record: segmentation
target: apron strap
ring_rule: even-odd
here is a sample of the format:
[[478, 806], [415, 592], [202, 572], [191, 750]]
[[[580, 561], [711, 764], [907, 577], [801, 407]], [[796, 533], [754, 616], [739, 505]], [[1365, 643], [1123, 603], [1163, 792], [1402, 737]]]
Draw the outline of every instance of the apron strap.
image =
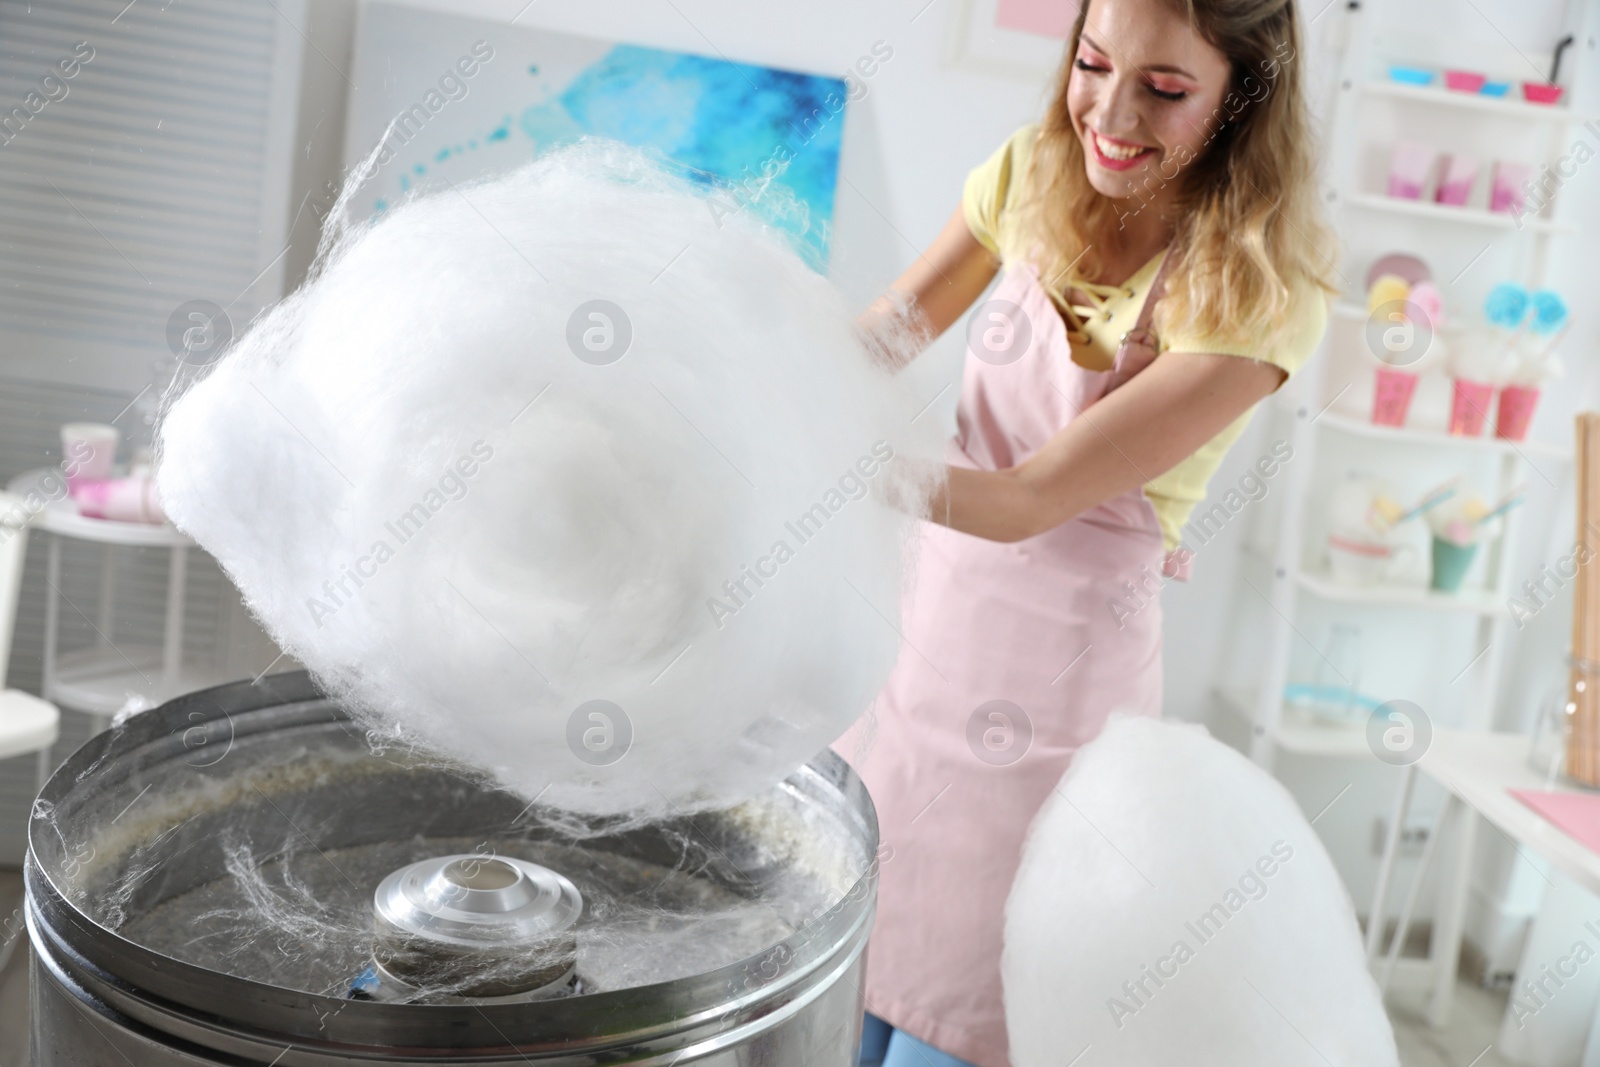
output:
[[1177, 256], [1176, 250], [1170, 245], [1151, 283], [1134, 328], [1137, 332], [1148, 330], [1156, 304], [1165, 294], [1166, 279]]
[[[1167, 274], [1176, 257], [1176, 251], [1170, 246], [1149, 287], [1134, 327], [1123, 335], [1115, 359], [1106, 393], [1124, 384], [1150, 364], [1159, 355], [1159, 339], [1149, 326], [1156, 304], [1164, 294]], [[1165, 578], [1187, 582], [1190, 578], [1192, 552], [1183, 545], [1179, 545], [1164, 555], [1162, 573]]]
[[1156, 304], [1164, 296], [1166, 278], [1177, 252], [1170, 245], [1151, 283], [1134, 326], [1121, 337], [1106, 392], [1110, 392], [1125, 383], [1150, 364], [1159, 353], [1159, 339], [1150, 326]]

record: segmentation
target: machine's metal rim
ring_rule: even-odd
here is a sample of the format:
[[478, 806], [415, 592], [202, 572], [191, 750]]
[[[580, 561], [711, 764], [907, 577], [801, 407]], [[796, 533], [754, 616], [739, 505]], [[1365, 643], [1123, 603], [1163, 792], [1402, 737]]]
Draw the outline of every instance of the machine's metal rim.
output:
[[[206, 1030], [218, 1024], [315, 1047], [527, 1049], [638, 1046], [675, 1034], [710, 1026], [698, 1042], [778, 1010], [773, 1003], [799, 996], [841, 951], [858, 952], [871, 919], [877, 878], [875, 862], [829, 912], [787, 939], [750, 958], [690, 978], [567, 999], [496, 1005], [399, 1005], [314, 995], [215, 972], [158, 954], [103, 927], [74, 904], [36, 860], [41, 821], [30, 824], [28, 870], [30, 923], [46, 926], [55, 939], [99, 973], [86, 977], [104, 985], [104, 999], [122, 1001], [124, 1011], [143, 1005], [156, 1015], [183, 1018]], [[302, 672], [292, 672], [185, 695], [91, 739], [59, 767], [39, 796], [46, 803], [57, 803], [71, 786], [112, 757], [156, 742], [191, 723], [207, 723], [277, 708], [312, 705], [330, 723], [349, 720]], [[796, 786], [831, 787], [843, 794], [847, 809], [862, 821], [869, 850], [877, 849], [877, 816], [863, 785], [840, 756], [826, 749], [789, 779]], [[776, 977], [766, 978], [773, 960], [784, 960]], [[616, 1019], [632, 1017], [632, 1028], [619, 1032]]]

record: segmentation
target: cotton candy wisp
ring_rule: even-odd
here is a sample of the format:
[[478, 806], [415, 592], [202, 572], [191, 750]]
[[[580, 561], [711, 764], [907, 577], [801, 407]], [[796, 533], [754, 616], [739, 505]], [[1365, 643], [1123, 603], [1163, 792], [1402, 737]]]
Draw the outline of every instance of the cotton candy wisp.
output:
[[1081, 749], [1032, 825], [1007, 907], [1002, 968], [1011, 1061], [1016, 1067], [1056, 1067], [1074, 1060], [1110, 1067], [1321, 1064], [1330, 1067], [1397, 1067], [1394, 1036], [1366, 963], [1351, 901], [1316, 833], [1282, 784], [1198, 726], [1112, 715], [1100, 736]]
[[329, 240], [310, 281], [255, 323], [170, 409], [162, 425], [159, 488], [168, 514], [222, 563], [270, 634], [384, 743], [404, 743], [468, 763], [539, 804], [588, 815], [662, 816], [738, 802], [771, 786], [823, 748], [869, 705], [896, 659], [903, 542], [937, 471], [937, 419], [917, 417], [928, 401], [870, 356], [844, 298], [753, 211], [711, 211], [704, 189], [629, 148], [591, 141], [553, 152], [511, 174], [405, 201]]

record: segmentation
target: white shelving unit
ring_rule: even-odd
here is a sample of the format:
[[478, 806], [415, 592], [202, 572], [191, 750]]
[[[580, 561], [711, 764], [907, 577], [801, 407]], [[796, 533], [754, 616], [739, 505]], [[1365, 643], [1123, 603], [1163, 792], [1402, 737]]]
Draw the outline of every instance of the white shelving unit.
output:
[[[1486, 546], [1486, 583], [1453, 595], [1413, 586], [1349, 587], [1333, 582], [1306, 543], [1308, 510], [1319, 505], [1309, 497], [1319, 452], [1336, 456], [1354, 440], [1382, 444], [1397, 467], [1413, 456], [1439, 456], [1451, 449], [1468, 462], [1493, 468], [1496, 483], [1482, 488], [1502, 493], [1553, 466], [1566, 478], [1570, 449], [1554, 443], [1456, 436], [1423, 427], [1375, 426], [1367, 415], [1372, 381], [1329, 370], [1352, 355], [1337, 349], [1362, 344], [1359, 324], [1367, 318], [1363, 286], [1370, 259], [1354, 236], [1366, 237], [1367, 251], [1401, 231], [1421, 236], [1383, 251], [1411, 251], [1440, 270], [1430, 245], [1471, 242], [1488, 252], [1503, 244], [1514, 278], [1531, 287], [1542, 285], [1551, 242], [1575, 231], [1556, 216], [1561, 197], [1543, 215], [1517, 220], [1478, 208], [1390, 198], [1375, 188], [1375, 161], [1388, 153], [1380, 129], [1422, 141], [1442, 137], [1441, 150], [1471, 152], [1487, 159], [1508, 158], [1495, 133], [1506, 130], [1543, 146], [1538, 156], [1518, 160], [1534, 166], [1560, 158], [1572, 125], [1590, 119], [1567, 108], [1387, 81], [1389, 62], [1426, 62], [1448, 53], [1448, 45], [1436, 43], [1439, 55], [1427, 55], [1427, 43], [1386, 29], [1387, 3], [1367, 0], [1349, 11], [1326, 153], [1329, 212], [1346, 250], [1338, 269], [1346, 290], [1336, 304], [1322, 352], [1291, 386], [1297, 411], [1291, 438], [1296, 461], [1286, 467], [1285, 502], [1269, 559], [1270, 636], [1263, 663], [1249, 691], [1219, 690], [1219, 704], [1250, 726], [1252, 758], [1270, 768], [1279, 753], [1329, 757], [1370, 756], [1362, 725], [1328, 726], [1313, 720], [1283, 702], [1294, 642], [1304, 639], [1299, 621], [1313, 601], [1341, 611], [1413, 612], [1420, 627], [1435, 619], [1475, 620], [1474, 646], [1483, 651], [1461, 672], [1471, 680], [1458, 726], [1489, 729], [1511, 620], [1504, 606], [1513, 591], [1507, 560], [1513, 555], [1520, 515], [1509, 515], [1504, 536]], [[1577, 81], [1591, 77], [1582, 43], [1599, 29], [1595, 5], [1580, 5], [1585, 24], [1570, 27], [1580, 46], [1569, 49], [1563, 63], [1568, 100]], [[1480, 304], [1451, 291], [1449, 277], [1436, 278], [1452, 310], [1476, 312]], [[1502, 70], [1526, 69], [1527, 60], [1508, 48]], [[1587, 312], [1578, 292], [1568, 292], [1576, 314]], [[1439, 670], [1434, 664], [1418, 663], [1417, 670]]]
[[1292, 645], [1301, 633], [1296, 620], [1304, 614], [1306, 598], [1348, 608], [1415, 612], [1420, 616], [1466, 617], [1476, 618], [1475, 646], [1485, 652], [1465, 668], [1474, 675], [1462, 725], [1474, 729], [1489, 729], [1511, 618], [1505, 606], [1512, 593], [1512, 576], [1506, 562], [1514, 552], [1517, 522], [1508, 520], [1505, 534], [1487, 546], [1487, 584], [1447, 594], [1424, 586], [1388, 583], [1358, 588], [1333, 581], [1318, 561], [1304, 559], [1304, 532], [1310, 472], [1320, 441], [1343, 433], [1385, 441], [1401, 453], [1409, 449], [1448, 448], [1471, 454], [1495, 456], [1498, 474], [1495, 492], [1506, 492], [1526, 479], [1528, 452], [1561, 462], [1565, 457], [1557, 447], [1489, 438], [1466, 438], [1362, 423], [1328, 413], [1314, 423], [1307, 417], [1296, 419], [1295, 455], [1308, 457], [1286, 487], [1287, 501], [1271, 566], [1271, 640], [1259, 687], [1248, 705], [1224, 692], [1222, 704], [1248, 720], [1252, 731], [1251, 756], [1270, 769], [1278, 751], [1319, 755], [1370, 756], [1363, 725], [1341, 728], [1296, 721], [1281, 697], [1289, 678]]

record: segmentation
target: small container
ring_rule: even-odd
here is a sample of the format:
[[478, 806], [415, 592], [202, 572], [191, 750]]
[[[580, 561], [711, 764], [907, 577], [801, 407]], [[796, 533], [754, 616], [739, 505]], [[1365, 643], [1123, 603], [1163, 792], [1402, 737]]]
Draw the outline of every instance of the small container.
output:
[[1541, 700], [1536, 711], [1528, 760], [1528, 765], [1552, 785], [1565, 773], [1565, 739], [1567, 692], [1568, 681], [1564, 676], [1559, 683], [1554, 684]]
[[1523, 187], [1530, 179], [1532, 168], [1525, 164], [1497, 160], [1493, 166], [1489, 206], [1491, 212], [1520, 215], [1525, 205], [1525, 191]]
[[1538, 387], [1507, 385], [1500, 390], [1496, 416], [1495, 435], [1500, 438], [1515, 441], [1524, 441], [1541, 393]]
[[1365, 716], [1360, 693], [1361, 662], [1361, 632], [1358, 626], [1346, 623], [1333, 623], [1331, 627], [1326, 647], [1319, 655], [1315, 667], [1313, 689], [1317, 696], [1308, 707], [1313, 716], [1336, 725], [1344, 725], [1364, 720]]
[[1418, 379], [1417, 374], [1380, 365], [1376, 371], [1375, 391], [1372, 418], [1373, 424], [1399, 427], [1404, 425], [1410, 404]]
[[1414, 286], [1422, 282], [1431, 280], [1431, 272], [1425, 262], [1416, 256], [1404, 253], [1389, 253], [1378, 258], [1369, 267], [1364, 283], [1369, 290], [1383, 275], [1394, 275], [1408, 286]]
[[1444, 156], [1441, 175], [1435, 198], [1437, 203], [1455, 206], [1466, 206], [1475, 185], [1479, 167], [1478, 159], [1470, 156], [1456, 153]]
[[1487, 80], [1486, 76], [1480, 73], [1460, 70], [1445, 70], [1444, 77], [1446, 88], [1450, 90], [1463, 92], [1476, 93], [1480, 91]]
[[1487, 81], [1478, 89], [1481, 95], [1497, 98], [1502, 98], [1508, 95], [1512, 83], [1505, 81]]
[[90, 423], [68, 423], [61, 427], [63, 467], [70, 487], [83, 480], [111, 478], [121, 432], [112, 425]]
[[115, 479], [81, 479], [69, 490], [81, 513], [85, 517], [118, 521], [157, 524], [165, 523], [166, 517], [161, 507], [153, 475], [146, 473]]
[[1487, 419], [1488, 412], [1493, 400], [1494, 388], [1493, 384], [1457, 378], [1453, 380], [1452, 403], [1449, 431], [1452, 435], [1475, 437], [1481, 435]]
[[1413, 546], [1403, 543], [1397, 544], [1378, 539], [1369, 534], [1347, 535], [1335, 532], [1328, 535], [1327, 544], [1330, 579], [1341, 585], [1355, 587], [1372, 587], [1392, 580], [1405, 561], [1414, 554]]
[[1391, 64], [1389, 68], [1389, 76], [1391, 80], [1401, 84], [1416, 85], [1428, 85], [1432, 83], [1434, 78], [1434, 72], [1425, 68], [1396, 64]]
[[1563, 656], [1558, 676], [1551, 678], [1536, 706], [1527, 764], [1544, 780], [1544, 789], [1584, 785], [1568, 776], [1566, 766], [1570, 709], [1572, 704], [1569, 694], [1576, 668], [1586, 680], [1594, 675], [1593, 669], [1569, 653]]
[[1525, 100], [1532, 103], [1547, 105], [1555, 105], [1561, 100], [1564, 90], [1562, 86], [1548, 83], [1538, 83], [1522, 82], [1522, 92]]
[[1436, 149], [1428, 145], [1409, 141], [1398, 141], [1393, 148], [1387, 190], [1388, 196], [1413, 200], [1421, 199], [1437, 157]]
[[1455, 593], [1459, 591], [1475, 557], [1478, 547], [1477, 542], [1461, 545], [1436, 535], [1432, 539], [1432, 567], [1430, 584], [1433, 589], [1442, 592]]

